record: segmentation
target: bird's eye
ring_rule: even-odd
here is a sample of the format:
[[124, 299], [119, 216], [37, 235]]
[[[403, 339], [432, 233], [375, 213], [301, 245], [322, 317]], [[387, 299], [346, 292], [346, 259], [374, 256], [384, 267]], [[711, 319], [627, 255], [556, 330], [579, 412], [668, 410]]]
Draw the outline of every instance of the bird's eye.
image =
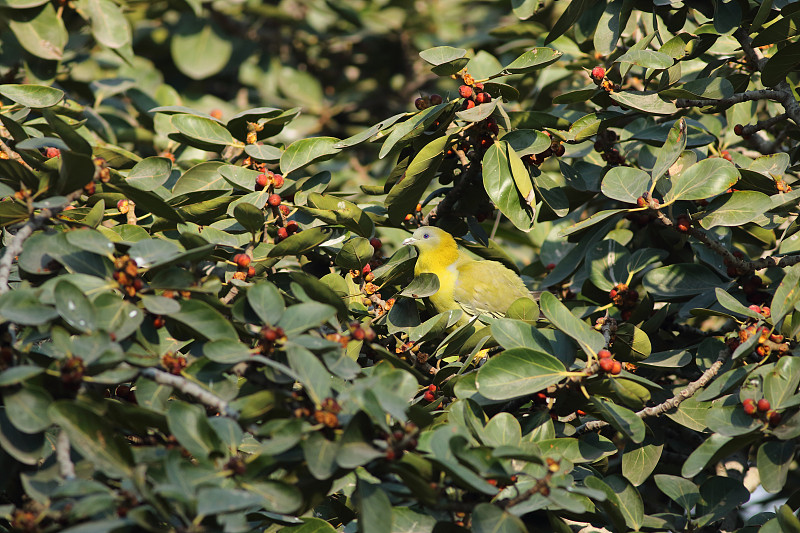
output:
[[429, 234], [428, 233], [424, 233], [423, 236], [424, 239], [428, 239], [429, 238]]

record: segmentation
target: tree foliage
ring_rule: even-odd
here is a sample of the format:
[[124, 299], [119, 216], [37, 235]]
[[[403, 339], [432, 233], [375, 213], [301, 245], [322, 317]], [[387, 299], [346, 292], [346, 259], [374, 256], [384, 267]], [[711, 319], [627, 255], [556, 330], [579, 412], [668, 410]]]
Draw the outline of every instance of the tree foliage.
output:
[[[799, 531], [795, 442], [800, 432], [800, 359], [794, 359], [800, 337], [798, 135], [796, 3], [763, 1], [667, 3], [444, 0], [440, 2], [149, 2], [6, 0], [0, 2], [0, 223], [3, 227], [0, 271], [0, 528], [4, 531], [178, 531], [408, 532], [641, 531]], [[504, 318], [477, 317], [464, 326], [459, 312], [433, 313], [424, 300], [440, 287], [435, 275], [413, 278], [414, 251], [399, 245], [410, 229], [431, 224], [446, 228], [473, 254], [516, 268], [531, 289], [543, 291], [538, 305], [517, 301]], [[775, 505], [753, 516], [739, 512], [757, 489]]]

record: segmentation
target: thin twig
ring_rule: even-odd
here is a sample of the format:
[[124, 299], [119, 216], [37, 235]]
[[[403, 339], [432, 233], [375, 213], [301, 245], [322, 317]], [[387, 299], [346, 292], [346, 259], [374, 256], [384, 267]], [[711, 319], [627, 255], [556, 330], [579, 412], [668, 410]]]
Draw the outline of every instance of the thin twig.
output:
[[767, 129], [780, 122], [787, 120], [788, 116], [788, 113], [784, 113], [762, 121], [757, 121], [756, 124], [743, 126], [742, 131], [742, 136], [747, 136], [752, 135], [758, 131], [762, 130]]
[[736, 94], [730, 97], [721, 99], [677, 99], [675, 103], [676, 107], [680, 108], [713, 106], [720, 111], [727, 109], [736, 104], [748, 101], [763, 100], [772, 100], [781, 103], [785, 96], [779, 90], [772, 90], [762, 89], [760, 90], [748, 91]]
[[13, 150], [0, 138], [0, 149], [4, 153], [11, 159], [19, 163], [28, 170], [33, 171], [33, 168], [26, 162], [22, 158], [18, 153]]
[[76, 478], [75, 467], [70, 457], [70, 444], [68, 436], [62, 428], [58, 434], [55, 445], [56, 457], [59, 467], [59, 471], [62, 477], [68, 480]]
[[[640, 418], [655, 417], [665, 413], [670, 410], [678, 407], [682, 402], [696, 394], [699, 390], [710, 382], [717, 374], [722, 366], [731, 354], [730, 350], [726, 348], [721, 350], [715, 362], [695, 381], [691, 383], [672, 398], [658, 405], [645, 408], [635, 413]], [[595, 420], [586, 423], [576, 429], [576, 434], [580, 435], [601, 429], [609, 425], [609, 423], [601, 420]]]
[[[694, 227], [689, 227], [686, 233], [697, 239], [716, 253], [724, 258], [726, 264], [730, 265], [742, 270], [751, 271], [762, 270], [771, 267], [777, 267], [782, 268], [794, 265], [800, 263], [800, 255], [796, 255], [780, 257], [770, 256], [751, 261], [738, 258], [730, 251], [717, 241], [712, 239], [703, 231]], [[675, 229], [675, 223], [666, 215], [658, 210], [654, 210], [658, 220], [668, 227]]]
[[477, 175], [481, 165], [476, 162], [469, 160], [465, 153], [461, 150], [455, 150], [456, 155], [459, 157], [464, 165], [465, 170], [460, 180], [445, 196], [440, 202], [427, 213], [421, 222], [422, 227], [430, 225], [436, 220], [447, 216], [454, 206], [457, 201], [469, 190], [469, 186]]
[[7, 247], [5, 247], [3, 256], [0, 259], [0, 295], [9, 291], [9, 279], [12, 266], [15, 259], [22, 250], [25, 241], [38, 229], [54, 216], [70, 204], [82, 194], [83, 190], [81, 189], [68, 195], [60, 205], [42, 209], [39, 214], [33, 215], [29, 219], [17, 232]]
[[184, 378], [155, 368], [149, 367], [141, 370], [140, 375], [157, 383], [170, 386], [184, 393], [193, 397], [205, 406], [213, 408], [221, 414], [234, 419], [238, 419], [238, 413], [229, 407], [228, 402], [208, 391], [199, 385]]

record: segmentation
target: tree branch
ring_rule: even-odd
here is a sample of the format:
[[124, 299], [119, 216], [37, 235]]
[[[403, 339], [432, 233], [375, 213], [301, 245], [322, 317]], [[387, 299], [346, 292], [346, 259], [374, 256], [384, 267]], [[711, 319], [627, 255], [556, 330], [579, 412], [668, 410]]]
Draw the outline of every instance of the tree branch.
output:
[[676, 107], [681, 108], [714, 106], [717, 111], [722, 111], [736, 104], [748, 101], [763, 100], [772, 100], [780, 103], [784, 98], [782, 91], [774, 90], [761, 89], [739, 93], [727, 98], [719, 99], [677, 99], [675, 103]]
[[[699, 390], [710, 382], [717, 374], [722, 366], [731, 354], [730, 350], [726, 348], [721, 350], [716, 361], [695, 381], [691, 383], [672, 398], [658, 405], [645, 408], [635, 413], [639, 418], [654, 417], [665, 413], [670, 410], [678, 407], [682, 402], [696, 394]], [[586, 423], [576, 429], [576, 435], [580, 435], [601, 429], [609, 425], [609, 423], [601, 420], [594, 420]]]
[[61, 476], [68, 480], [75, 478], [75, 468], [70, 457], [70, 444], [69, 439], [65, 431], [62, 429], [58, 434], [55, 445], [56, 457]]
[[203, 404], [216, 410], [221, 414], [234, 419], [238, 419], [238, 413], [229, 407], [228, 402], [208, 391], [199, 385], [191, 382], [180, 376], [177, 376], [155, 368], [149, 367], [141, 370], [140, 375], [157, 383], [170, 386], [184, 393], [193, 397]]
[[80, 189], [68, 195], [60, 205], [42, 209], [37, 215], [31, 215], [30, 219], [19, 229], [8, 246], [4, 249], [4, 253], [0, 261], [0, 295], [9, 291], [9, 285], [8, 285], [11, 269], [15, 259], [22, 250], [24, 243], [31, 235], [51, 218], [62, 210], [76, 199], [79, 198], [84, 190]]

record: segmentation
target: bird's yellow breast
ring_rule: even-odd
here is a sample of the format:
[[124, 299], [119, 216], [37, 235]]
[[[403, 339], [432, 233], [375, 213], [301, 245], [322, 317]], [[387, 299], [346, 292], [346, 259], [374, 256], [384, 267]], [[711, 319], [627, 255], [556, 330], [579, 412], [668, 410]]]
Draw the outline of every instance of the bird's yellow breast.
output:
[[458, 260], [458, 249], [451, 250], [447, 247], [441, 247], [434, 253], [421, 253], [418, 257], [414, 272], [416, 277], [423, 273], [434, 273], [439, 279], [439, 290], [428, 298], [438, 312], [459, 308], [453, 297], [454, 288], [458, 278], [458, 271], [455, 267]]

